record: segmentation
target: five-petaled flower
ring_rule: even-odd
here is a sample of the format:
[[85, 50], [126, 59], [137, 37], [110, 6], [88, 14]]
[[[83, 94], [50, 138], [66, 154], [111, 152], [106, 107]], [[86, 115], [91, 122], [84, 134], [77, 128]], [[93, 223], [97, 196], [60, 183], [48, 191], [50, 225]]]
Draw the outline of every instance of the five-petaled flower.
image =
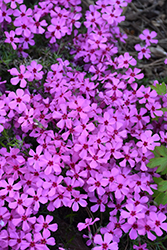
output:
[[15, 68], [13, 68], [9, 70], [7, 71], [9, 71], [11, 75], [16, 76], [18, 77], [15, 77], [10, 80], [12, 84], [13, 85], [17, 85], [20, 81], [20, 87], [24, 88], [25, 86], [26, 88], [27, 82], [25, 79], [27, 79], [31, 76], [29, 72], [25, 70], [27, 69], [25, 67], [24, 65], [20, 65], [20, 72]]

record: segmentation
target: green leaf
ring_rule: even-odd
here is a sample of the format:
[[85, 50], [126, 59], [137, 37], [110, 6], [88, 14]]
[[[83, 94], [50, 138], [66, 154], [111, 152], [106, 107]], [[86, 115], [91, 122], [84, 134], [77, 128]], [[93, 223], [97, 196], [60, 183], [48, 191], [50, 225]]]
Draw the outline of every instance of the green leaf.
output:
[[159, 183], [158, 187], [158, 191], [162, 191], [161, 192], [167, 191], [167, 181], [163, 180]]
[[[161, 145], [160, 147], [155, 147], [155, 153], [156, 153], [162, 156], [166, 156], [167, 154], [167, 148], [165, 146]], [[155, 155], [155, 154], [154, 153], [154, 155]]]
[[160, 192], [158, 192], [158, 194], [154, 200], [158, 205], [162, 204], [164, 196], [164, 193]]
[[162, 108], [159, 110], [161, 110], [165, 113], [167, 110], [167, 108]]
[[153, 177], [154, 182], [157, 184], [158, 184], [163, 181], [163, 179], [159, 177], [157, 178], [158, 177]]
[[147, 167], [151, 168], [158, 167], [156, 171], [157, 173], [161, 172], [166, 173], [167, 169], [167, 148], [163, 146], [159, 146], [161, 147], [155, 147], [154, 151], [153, 152], [155, 157], [149, 160], [149, 164], [148, 162]]
[[165, 95], [167, 92], [166, 85], [164, 82], [160, 85], [161, 84], [156, 84], [156, 86], [151, 86], [153, 85], [149, 86], [156, 91], [158, 95]]
[[162, 204], [165, 205], [167, 204], [167, 192], [163, 193], [163, 195]]

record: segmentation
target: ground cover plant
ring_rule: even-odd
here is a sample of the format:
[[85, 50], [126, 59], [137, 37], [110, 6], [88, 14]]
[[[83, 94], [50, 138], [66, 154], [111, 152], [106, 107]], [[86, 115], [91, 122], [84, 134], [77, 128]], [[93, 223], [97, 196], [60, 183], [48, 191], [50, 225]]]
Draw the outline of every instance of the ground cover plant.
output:
[[118, 55], [120, 43], [126, 43], [127, 35], [120, 31], [119, 24], [126, 19], [122, 14], [123, 10], [131, 0], [97, 0], [84, 14], [80, 0], [51, 0], [33, 2], [18, 0], [0, 0], [1, 39], [0, 48], [1, 75], [0, 90], [0, 160], [0, 249], [28, 249], [32, 250], [43, 249], [66, 249], [65, 244], [57, 239], [60, 226], [58, 222], [57, 211], [65, 209], [69, 212], [68, 217], [72, 219], [77, 214], [83, 214], [75, 221], [76, 227], [85, 240], [85, 245], [94, 250], [105, 250], [128, 249], [120, 243], [127, 238], [129, 249], [145, 250], [150, 249], [165, 249], [162, 243], [166, 239], [165, 233], [167, 229], [166, 215], [167, 211], [166, 200], [160, 200], [166, 193], [166, 153], [167, 131], [166, 119], [167, 97], [166, 84], [155, 80], [152, 86], [142, 84], [144, 75], [138, 65], [143, 58], [149, 59], [152, 55], [149, 46], [157, 43], [156, 32], [145, 29], [139, 36], [141, 43], [135, 45], [136, 57], [132, 57], [128, 52]]

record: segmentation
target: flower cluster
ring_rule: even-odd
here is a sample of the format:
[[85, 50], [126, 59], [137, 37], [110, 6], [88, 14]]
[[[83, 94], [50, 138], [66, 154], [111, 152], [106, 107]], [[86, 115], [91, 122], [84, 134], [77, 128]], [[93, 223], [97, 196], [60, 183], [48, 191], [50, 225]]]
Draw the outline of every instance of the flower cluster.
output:
[[[47, 245], [56, 245], [55, 240], [50, 233], [58, 229], [57, 223], [52, 223], [53, 216], [38, 215], [44, 206], [50, 213], [64, 206], [70, 208], [76, 213], [81, 207], [88, 207], [92, 213], [109, 211], [109, 222], [103, 226], [93, 235], [90, 228], [99, 218], [94, 219], [88, 218], [78, 224], [78, 231], [88, 228], [89, 233], [87, 245], [92, 245], [94, 250], [103, 249], [118, 249], [118, 243], [124, 233], [129, 233], [130, 239], [134, 240], [145, 235], [151, 240], [163, 235], [163, 230], [167, 231], [166, 214], [166, 206], [156, 207], [153, 203], [152, 193], [157, 187], [153, 182], [153, 177], [160, 177], [154, 172], [150, 172], [146, 165], [153, 156], [152, 150], [161, 143], [166, 143], [167, 117], [160, 109], [167, 106], [167, 95], [159, 96], [155, 91], [136, 82], [145, 76], [137, 66], [137, 61], [127, 53], [117, 56], [118, 49], [117, 41], [125, 42], [126, 36], [120, 32], [118, 24], [123, 21], [122, 8], [128, 4], [129, 0], [112, 1], [106, 0], [98, 0], [95, 5], [90, 5], [86, 13], [83, 23], [86, 28], [84, 33], [79, 32], [82, 15], [80, 4], [80, 0], [67, 0], [41, 1], [31, 9], [26, 7], [22, 0], [12, 1], [10, 6], [7, 0], [2, 0], [0, 4], [0, 21], [2, 25], [6, 21], [11, 29], [4, 32], [4, 43], [10, 43], [14, 50], [21, 51], [22, 57], [27, 57], [30, 46], [35, 46], [34, 36], [44, 36], [48, 43], [60, 46], [58, 41], [64, 37], [71, 37], [73, 46], [69, 44], [70, 55], [74, 55], [73, 61], [57, 59], [46, 72], [40, 62], [34, 59], [25, 65], [21, 64], [18, 68], [14, 67], [8, 70], [11, 76], [10, 82], [6, 83], [17, 90], [6, 90], [0, 97], [0, 131], [2, 136], [4, 131], [12, 130], [18, 142], [17, 146], [10, 147], [0, 146], [0, 243], [1, 249], [28, 249], [32, 250], [41, 249], [48, 250]], [[155, 42], [155, 32], [145, 30], [140, 38], [146, 41], [146, 47]], [[149, 51], [136, 44], [136, 50], [140, 52], [138, 58], [142, 59], [143, 55], [149, 59]], [[74, 66], [79, 65], [79, 59], [84, 61], [84, 70], [76, 70]], [[45, 91], [32, 91], [32, 86], [41, 86]], [[162, 126], [155, 126], [160, 116]], [[140, 249], [137, 245], [134, 249]]]

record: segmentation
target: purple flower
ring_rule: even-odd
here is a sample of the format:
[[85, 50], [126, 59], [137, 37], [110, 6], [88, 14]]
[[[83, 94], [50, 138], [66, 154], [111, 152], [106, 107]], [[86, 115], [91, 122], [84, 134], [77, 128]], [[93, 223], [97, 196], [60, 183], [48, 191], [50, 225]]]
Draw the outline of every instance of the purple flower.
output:
[[94, 243], [98, 245], [96, 246], [91, 250], [116, 250], [118, 249], [118, 243], [114, 242], [112, 242], [113, 238], [113, 236], [111, 234], [107, 233], [105, 233], [104, 236], [104, 240], [103, 240], [101, 235], [97, 234], [94, 237]]
[[12, 30], [8, 33], [7, 31], [4, 32], [7, 38], [5, 41], [7, 43], [11, 43], [12, 46], [15, 51], [17, 47], [15, 43], [19, 43], [20, 41], [20, 39], [16, 37], [15, 36], [16, 33]]
[[150, 54], [151, 52], [150, 51], [146, 46], [142, 47], [141, 48], [140, 44], [136, 44], [135, 46], [135, 50], [140, 52], [138, 54], [138, 58], [140, 61], [143, 57], [144, 56], [148, 59], [152, 56]]
[[151, 32], [147, 29], [145, 29], [142, 34], [139, 35], [139, 37], [140, 39], [145, 41], [147, 46], [148, 46], [152, 43], [158, 43], [158, 40], [154, 39], [157, 35], [158, 34], [154, 31]]
[[93, 225], [95, 222], [101, 220], [99, 218], [95, 218], [92, 222], [92, 218], [86, 218], [85, 221], [85, 223], [78, 223], [77, 228], [78, 226], [78, 230], [81, 231], [87, 227], [88, 227], [89, 232], [90, 230], [90, 225]]
[[27, 82], [28, 81], [24, 80], [30, 77], [30, 73], [28, 71], [27, 72], [25, 67], [24, 65], [20, 65], [20, 72], [15, 68], [9, 69], [11, 70], [7, 70], [9, 71], [11, 75], [16, 76], [18, 77], [15, 77], [10, 80], [12, 84], [13, 85], [17, 85], [20, 81], [20, 87], [25, 88], [27, 84]]

